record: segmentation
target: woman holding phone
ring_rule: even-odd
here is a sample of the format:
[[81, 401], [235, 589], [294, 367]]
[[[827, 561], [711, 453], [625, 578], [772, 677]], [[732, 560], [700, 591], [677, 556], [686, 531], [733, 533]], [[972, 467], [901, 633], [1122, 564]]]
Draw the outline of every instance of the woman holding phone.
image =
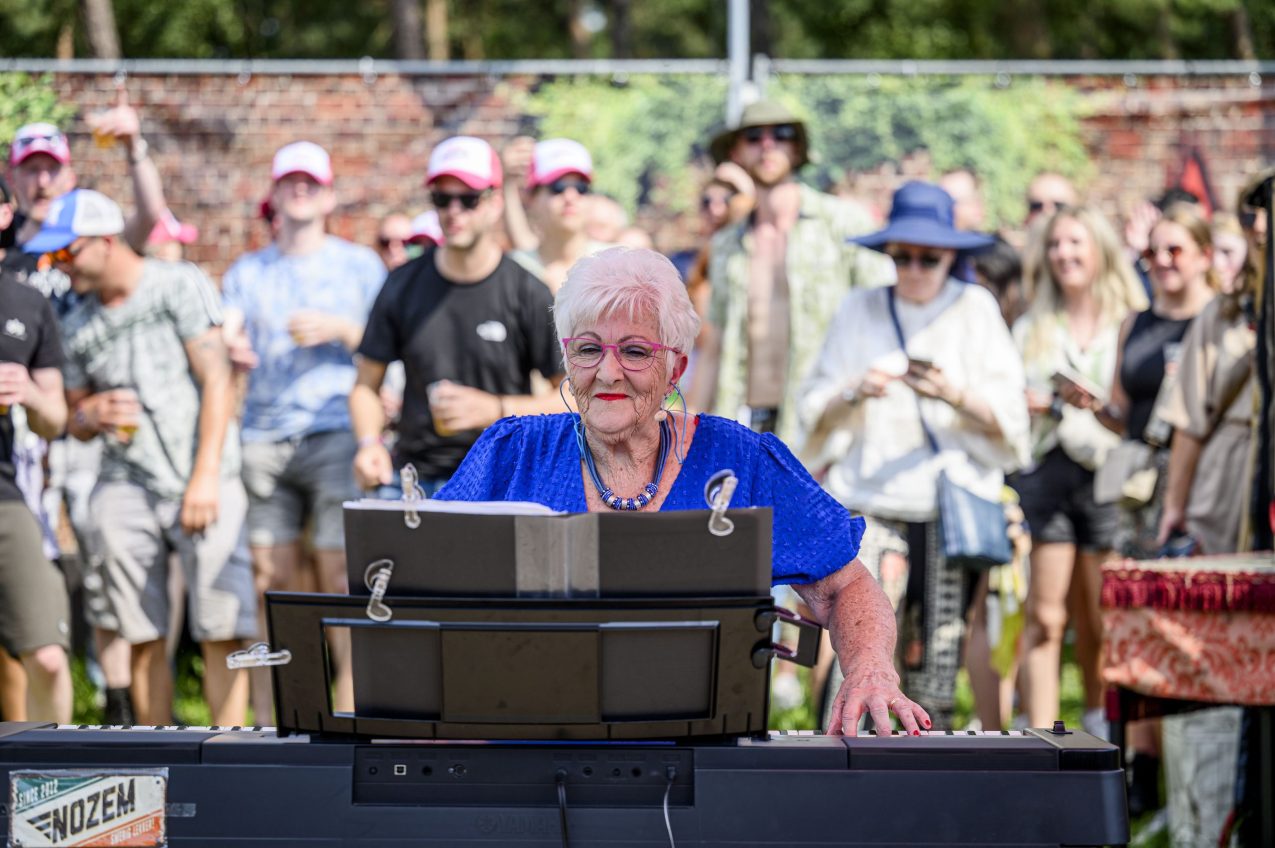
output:
[[827, 472], [822, 484], [843, 505], [868, 519], [859, 557], [880, 581], [906, 626], [902, 664], [907, 692], [927, 709], [937, 727], [950, 727], [965, 614], [975, 582], [970, 572], [947, 566], [939, 547], [937, 490], [940, 473], [986, 500], [1000, 501], [1005, 473], [1026, 461], [1028, 428], [1021, 363], [994, 297], [980, 286], [963, 283], [950, 275], [959, 253], [989, 246], [991, 238], [954, 229], [951, 196], [932, 183], [908, 182], [895, 193], [887, 228], [853, 241], [892, 257], [897, 271], [897, 286], [852, 291], [842, 302], [814, 368], [801, 389], [798, 412], [808, 436], [804, 458], [810, 467]]
[[1117, 233], [1099, 212], [1085, 206], [1058, 211], [1047, 223], [1038, 242], [1030, 245], [1025, 262], [1025, 282], [1030, 308], [1015, 324], [1014, 336], [1023, 357], [1027, 380], [1027, 404], [1032, 424], [1032, 464], [1013, 480], [1031, 532], [1030, 576], [1021, 657], [1020, 681], [1029, 727], [1048, 726], [1058, 716], [1060, 662], [1064, 633], [1070, 617], [1076, 633], [1076, 651], [1084, 682], [1086, 709], [1082, 721], [1087, 731], [1105, 736], [1102, 714], [1103, 693], [1100, 675], [1101, 620], [1099, 612], [1100, 564], [1112, 548], [1117, 519], [1117, 507], [1094, 502], [1094, 471], [1120, 439], [1099, 424], [1088, 405], [1070, 405], [1063, 398], [1105, 400], [1114, 372], [1121, 323], [1130, 312], [1146, 308], [1142, 286], [1122, 253]]

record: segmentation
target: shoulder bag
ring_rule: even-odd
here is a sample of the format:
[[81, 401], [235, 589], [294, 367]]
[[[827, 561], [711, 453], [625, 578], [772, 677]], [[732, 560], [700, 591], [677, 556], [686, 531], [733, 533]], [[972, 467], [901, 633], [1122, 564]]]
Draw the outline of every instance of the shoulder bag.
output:
[[[937, 482], [937, 498], [939, 517], [939, 541], [944, 558], [949, 565], [961, 568], [980, 570], [1010, 562], [1013, 554], [1007, 531], [1007, 522], [1004, 507], [1001, 503], [983, 498], [950, 480], [945, 471], [940, 471]], [[900, 346], [906, 355], [906, 343], [895, 305], [895, 288], [889, 289], [889, 306], [891, 318]], [[940, 454], [938, 442], [925, 420], [921, 400], [917, 395], [918, 415], [928, 443], [936, 457]]]

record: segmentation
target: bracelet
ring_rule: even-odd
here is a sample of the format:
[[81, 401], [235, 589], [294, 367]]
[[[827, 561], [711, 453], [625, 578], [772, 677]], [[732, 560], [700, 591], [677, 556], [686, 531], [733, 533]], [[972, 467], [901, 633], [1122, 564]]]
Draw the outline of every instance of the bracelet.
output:
[[502, 395], [497, 395], [499, 413], [498, 420], [508, 417], [508, 413], [506, 407], [506, 398]]
[[378, 445], [382, 444], [380, 435], [367, 435], [357, 439], [357, 446], [361, 449], [375, 444]]
[[149, 145], [145, 138], [138, 136], [133, 141], [128, 157], [130, 164], [137, 165], [149, 155]]

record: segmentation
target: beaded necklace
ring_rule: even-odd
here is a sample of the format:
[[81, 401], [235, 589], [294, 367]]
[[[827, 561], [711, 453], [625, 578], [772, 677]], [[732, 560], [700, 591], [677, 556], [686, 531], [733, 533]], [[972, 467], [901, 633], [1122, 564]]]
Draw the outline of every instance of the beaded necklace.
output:
[[590, 476], [604, 504], [614, 510], [638, 510], [648, 505], [658, 492], [658, 484], [661, 479], [672, 441], [672, 429], [667, 419], [660, 421], [660, 442], [654, 481], [647, 484], [637, 496], [632, 498], [621, 498], [602, 482], [591, 451], [588, 446], [584, 434], [582, 422], [577, 418], [575, 429], [578, 446]]

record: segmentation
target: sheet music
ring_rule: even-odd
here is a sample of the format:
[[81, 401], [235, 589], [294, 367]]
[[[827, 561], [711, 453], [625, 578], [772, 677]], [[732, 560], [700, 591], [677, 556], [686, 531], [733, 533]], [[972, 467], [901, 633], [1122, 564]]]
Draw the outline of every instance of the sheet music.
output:
[[343, 502], [344, 509], [405, 512], [409, 507], [419, 512], [462, 514], [529, 516], [557, 516], [567, 514], [538, 503], [519, 501], [477, 502], [463, 501], [449, 501], [429, 499], [419, 501], [389, 500], [365, 498], [354, 501]]

